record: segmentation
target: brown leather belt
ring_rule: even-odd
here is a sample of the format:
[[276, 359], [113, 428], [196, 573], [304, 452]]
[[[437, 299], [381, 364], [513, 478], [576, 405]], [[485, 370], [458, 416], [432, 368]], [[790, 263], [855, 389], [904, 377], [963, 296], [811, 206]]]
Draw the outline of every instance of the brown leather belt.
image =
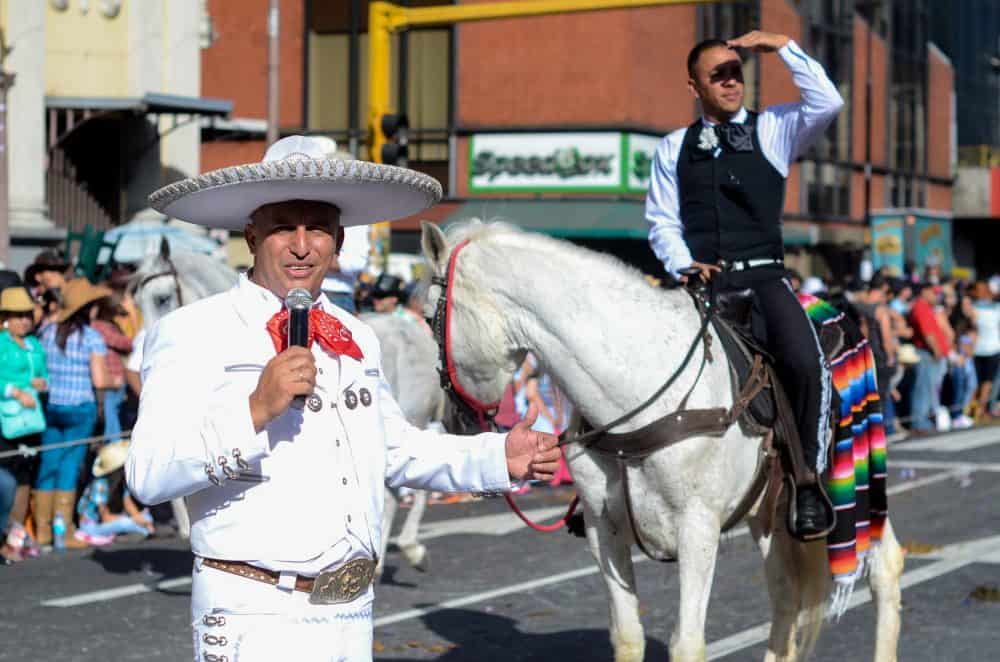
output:
[[[316, 578], [299, 575], [295, 577], [294, 590], [310, 594], [310, 604], [325, 605], [347, 603], [361, 596], [373, 582], [376, 563], [370, 558], [358, 558], [347, 562], [333, 570], [321, 572]], [[207, 558], [202, 557], [202, 564], [207, 567], [238, 576], [274, 586], [279, 584], [281, 573], [252, 565], [244, 562]]]

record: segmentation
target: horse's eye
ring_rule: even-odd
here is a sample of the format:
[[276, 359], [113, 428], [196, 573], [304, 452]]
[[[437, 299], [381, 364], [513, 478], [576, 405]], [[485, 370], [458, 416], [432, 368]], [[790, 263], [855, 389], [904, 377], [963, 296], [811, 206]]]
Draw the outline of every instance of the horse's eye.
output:
[[155, 296], [154, 300], [157, 307], [164, 307], [170, 304], [172, 296], [168, 295]]

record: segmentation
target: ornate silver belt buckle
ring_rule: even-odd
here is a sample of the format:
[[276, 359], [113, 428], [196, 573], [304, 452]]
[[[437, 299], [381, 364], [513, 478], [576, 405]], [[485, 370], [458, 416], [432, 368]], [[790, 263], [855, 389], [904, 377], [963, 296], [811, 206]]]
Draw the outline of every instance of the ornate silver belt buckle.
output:
[[332, 605], [350, 602], [361, 596], [371, 584], [374, 577], [376, 564], [372, 559], [364, 558], [359, 558], [350, 561], [335, 570], [320, 573], [316, 578], [309, 599], [310, 604], [319, 605]]

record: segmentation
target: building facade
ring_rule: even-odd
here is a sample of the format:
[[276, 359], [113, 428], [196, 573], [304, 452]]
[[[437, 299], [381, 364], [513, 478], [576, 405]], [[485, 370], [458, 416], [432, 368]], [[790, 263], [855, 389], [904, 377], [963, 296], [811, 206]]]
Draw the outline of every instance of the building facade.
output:
[[978, 275], [988, 276], [1000, 272], [1000, 256], [992, 247], [1000, 215], [1000, 4], [991, 0], [965, 0], [961, 2], [932, 0], [932, 37], [953, 63], [956, 83], [958, 166], [954, 197], [955, 253], [959, 262], [970, 267]]
[[[653, 273], [659, 270], [647, 246], [642, 206], [652, 153], [661, 135], [695, 121], [698, 108], [686, 87], [685, 57], [700, 38], [733, 36], [757, 27], [790, 35], [823, 63], [845, 99], [845, 108], [821, 141], [793, 167], [788, 179], [784, 220], [791, 263], [805, 271], [842, 276], [854, 272], [866, 256], [893, 268], [950, 250], [954, 152], [954, 74], [950, 59], [931, 41], [929, 0], [886, 0], [864, 4], [849, 0], [760, 0], [742, 3], [656, 7], [486, 21], [408, 31], [394, 37], [393, 104], [410, 118], [410, 166], [437, 176], [446, 190], [447, 201], [420, 217], [445, 223], [469, 216], [508, 219], [528, 227], [613, 252]], [[358, 158], [367, 158], [367, 0], [306, 1], [300, 13], [291, 0], [282, 1], [283, 58], [299, 52], [298, 73], [282, 68], [283, 132], [303, 131], [330, 136]], [[778, 57], [753, 55], [746, 63], [747, 105], [757, 108], [797, 100], [798, 94]], [[393, 250], [416, 251], [417, 218], [394, 224]], [[233, 97], [240, 118], [240, 89], [209, 88], [206, 68], [204, 94]], [[927, 234], [949, 239], [926, 250], [913, 247]], [[214, 16], [237, 3], [210, 0]], [[224, 50], [205, 51], [206, 63]], [[411, 6], [443, 3], [409, 0]], [[255, 59], [251, 79], [262, 66]], [[879, 244], [871, 249], [873, 227]], [[202, 159], [215, 147], [205, 144]], [[239, 4], [264, 6], [265, 0]]]
[[0, 0], [0, 28], [9, 51], [3, 68], [17, 76], [8, 96], [9, 229], [11, 237], [8, 265], [21, 271], [41, 247], [63, 243], [68, 231], [78, 231], [89, 225], [99, 231], [148, 213], [146, 196], [162, 184], [200, 171], [201, 117], [228, 114], [231, 106], [222, 100], [200, 99], [201, 77], [200, 55], [207, 18], [202, 0], [107, 0], [99, 3], [80, 0]]

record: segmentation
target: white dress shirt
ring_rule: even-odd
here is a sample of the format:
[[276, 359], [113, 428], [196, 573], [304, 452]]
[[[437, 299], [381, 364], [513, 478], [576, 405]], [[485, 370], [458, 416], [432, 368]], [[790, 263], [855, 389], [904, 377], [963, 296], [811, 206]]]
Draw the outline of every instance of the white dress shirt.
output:
[[[844, 102], [836, 87], [818, 62], [806, 55], [793, 40], [777, 51], [788, 68], [801, 94], [801, 102], [766, 107], [757, 117], [756, 132], [763, 154], [781, 175], [787, 179], [790, 164], [816, 141], [840, 110]], [[677, 180], [677, 160], [688, 128], [683, 128], [668, 134], [659, 144], [654, 158], [646, 204], [646, 219], [650, 226], [649, 240], [654, 252], [669, 273], [677, 276], [679, 270], [690, 266], [693, 260], [689, 249], [684, 240]], [[733, 123], [744, 123], [748, 113], [744, 107], [731, 119]], [[710, 121], [703, 117], [702, 124], [711, 125]]]
[[[318, 370], [316, 391], [321, 407], [289, 408], [257, 434], [251, 419], [248, 398], [275, 349], [264, 325], [283, 305], [278, 298], [243, 275], [230, 291], [185, 306], [164, 317], [148, 334], [142, 365], [143, 388], [126, 470], [130, 491], [148, 505], [184, 496], [191, 517], [191, 547], [197, 556], [249, 562], [275, 570], [312, 576], [349, 558], [379, 550], [384, 487], [406, 485], [423, 489], [496, 493], [511, 489], [505, 455], [505, 435], [488, 433], [469, 437], [423, 432], [406, 422], [383, 376], [379, 343], [369, 327], [320, 296], [320, 306], [347, 326], [364, 355], [363, 360], [329, 354], [314, 342], [312, 349]], [[238, 471], [236, 453], [250, 466], [244, 473], [267, 476], [265, 483], [229, 479], [224, 468]]]

